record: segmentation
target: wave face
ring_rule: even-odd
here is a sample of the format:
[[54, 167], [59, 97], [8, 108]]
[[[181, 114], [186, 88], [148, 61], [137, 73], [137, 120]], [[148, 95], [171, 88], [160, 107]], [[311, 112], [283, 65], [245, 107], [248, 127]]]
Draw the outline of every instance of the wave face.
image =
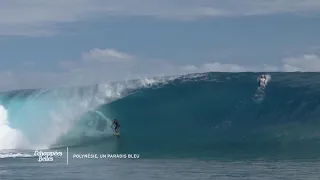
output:
[[[319, 104], [320, 93], [319, 74], [315, 73], [271, 73], [265, 89], [258, 89], [257, 77], [260, 75], [256, 73], [205, 73], [149, 80], [141, 80], [100, 85], [89, 87], [40, 90], [24, 90], [1, 93], [0, 122], [0, 149], [25, 149], [48, 148], [70, 146], [78, 147], [82, 150], [93, 151], [108, 151], [145, 154], [144, 155], [197, 157], [204, 156], [209, 157], [228, 156], [237, 154], [242, 155], [272, 156], [319, 157], [320, 147], [319, 141], [320, 133], [319, 129], [320, 125], [319, 117], [320, 113]], [[115, 138], [110, 127], [112, 118], [117, 118], [121, 125], [121, 138]]]

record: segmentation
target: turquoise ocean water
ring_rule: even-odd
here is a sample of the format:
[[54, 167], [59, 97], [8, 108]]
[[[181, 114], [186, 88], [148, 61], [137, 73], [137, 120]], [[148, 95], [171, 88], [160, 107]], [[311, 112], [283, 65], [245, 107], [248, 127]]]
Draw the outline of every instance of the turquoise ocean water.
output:
[[[49, 89], [36, 89], [1, 92], [0, 98], [0, 179], [171, 179], [264, 179], [319, 179], [320, 135], [319, 127], [320, 75], [316, 73], [269, 73], [266, 89], [259, 89], [257, 81], [258, 73], [205, 73], [181, 76], [134, 80], [79, 87], [65, 87]], [[117, 118], [121, 125], [121, 137], [115, 137], [110, 126], [113, 118]], [[53, 151], [53, 156], [44, 156]], [[43, 159], [39, 163], [39, 154]]]

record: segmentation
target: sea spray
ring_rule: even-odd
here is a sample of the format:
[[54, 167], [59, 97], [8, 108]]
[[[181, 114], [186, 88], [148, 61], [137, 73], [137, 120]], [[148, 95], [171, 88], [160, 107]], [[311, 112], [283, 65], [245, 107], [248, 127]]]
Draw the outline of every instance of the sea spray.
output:
[[[131, 81], [123, 83], [108, 83], [90, 86], [80, 87], [68, 87], [48, 89], [24, 90], [11, 91], [0, 93], [1, 102], [7, 109], [2, 108], [1, 113], [1, 118], [0, 147], [7, 149], [22, 148], [26, 147], [29, 149], [47, 149], [60, 143], [65, 144], [62, 140], [67, 140], [67, 142], [78, 141], [82, 142], [85, 137], [95, 138], [104, 137], [108, 134], [112, 135], [111, 124], [111, 120], [95, 110], [101, 105], [111, 102], [129, 95], [133, 93], [140, 88], [147, 87], [157, 83], [157, 80], [141, 79], [143, 80]], [[104, 129], [98, 126], [105, 123]], [[95, 127], [89, 125], [93, 123], [97, 122]], [[28, 142], [28, 146], [24, 146], [25, 142]], [[101, 118], [96, 119], [94, 114]], [[10, 117], [8, 120], [8, 113]]]
[[9, 123], [8, 118], [7, 110], [1, 105], [0, 106], [0, 150], [17, 149], [27, 149], [28, 147], [28, 143], [27, 141], [21, 132], [18, 130], [11, 128]]

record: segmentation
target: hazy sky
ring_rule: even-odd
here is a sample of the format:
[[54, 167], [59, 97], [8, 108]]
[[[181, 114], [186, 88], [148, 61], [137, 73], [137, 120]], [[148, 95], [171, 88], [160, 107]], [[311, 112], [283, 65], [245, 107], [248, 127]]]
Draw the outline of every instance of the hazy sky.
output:
[[1, 0], [0, 7], [0, 90], [82, 84], [88, 84], [108, 80], [120, 80], [145, 77], [197, 72], [218, 71], [320, 71], [320, 0], [161, 0], [49, 0], [45, 1], [37, 0]]

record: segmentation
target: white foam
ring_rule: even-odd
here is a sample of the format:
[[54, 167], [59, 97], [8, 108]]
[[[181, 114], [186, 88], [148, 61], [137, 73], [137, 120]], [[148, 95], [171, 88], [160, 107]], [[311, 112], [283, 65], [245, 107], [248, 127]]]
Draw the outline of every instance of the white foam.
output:
[[[109, 83], [99, 85], [97, 89], [93, 86], [91, 89], [87, 89], [84, 96], [83, 91], [73, 88], [67, 93], [67, 97], [64, 95], [60, 96], [60, 93], [55, 92], [55, 90], [49, 90], [41, 91], [24, 103], [22, 107], [15, 114], [14, 120], [18, 122], [24, 122], [23, 125], [18, 124], [16, 129], [10, 127], [7, 110], [2, 106], [0, 106], [0, 150], [11, 149], [47, 149], [54, 145], [60, 137], [68, 133], [73, 128], [76, 121], [80, 119], [81, 116], [89, 111], [91, 111], [103, 104], [123, 97], [126, 95], [125, 91], [129, 89], [134, 89], [144, 87], [149, 87], [158, 83], [162, 83], [165, 84], [166, 80], [164, 79], [152, 79], [142, 78], [136, 82], [131, 82], [111, 84]], [[47, 101], [47, 99], [52, 99], [52, 101]], [[110, 134], [113, 132], [110, 128]], [[47, 92], [44, 95], [43, 92]]]
[[25, 153], [0, 153], [0, 159], [3, 158], [1, 159], [6, 158], [23, 158], [34, 157], [33, 155]]
[[271, 78], [271, 76], [272, 75], [266, 74], [266, 84], [271, 81], [272, 76]]
[[0, 105], [0, 150], [11, 149], [22, 149], [27, 148], [28, 143], [21, 132], [15, 129], [11, 128], [8, 119], [8, 115], [7, 111], [4, 107]]
[[[265, 75], [266, 77], [265, 85], [266, 85], [270, 82], [272, 78], [271, 75], [267, 74]], [[260, 75], [257, 79], [257, 82], [260, 82]]]

